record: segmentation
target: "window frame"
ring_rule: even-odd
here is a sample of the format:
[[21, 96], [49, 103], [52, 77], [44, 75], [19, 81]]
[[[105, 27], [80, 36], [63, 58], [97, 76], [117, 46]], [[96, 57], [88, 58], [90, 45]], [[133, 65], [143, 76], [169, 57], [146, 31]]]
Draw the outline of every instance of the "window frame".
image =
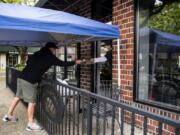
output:
[[139, 9], [139, 4], [140, 0], [135, 0], [134, 3], [134, 68], [133, 79], [134, 81], [133, 86], [134, 84], [133, 91], [134, 91], [133, 94], [133, 99], [135, 102], [150, 106], [159, 108], [165, 110], [177, 113], [180, 113], [180, 110], [179, 109], [175, 107], [171, 107], [165, 103], [160, 103], [153, 101], [145, 101], [141, 99], [139, 99], [139, 84], [138, 86], [139, 82], [139, 61], [138, 57], [140, 44], [139, 43], [139, 12], [140, 14]]
[[[76, 65], [77, 67], [77, 72], [76, 70], [77, 74], [77, 81], [78, 79], [76, 87], [80, 88], [80, 79], [81, 67], [80, 69], [81, 66], [80, 65]], [[63, 61], [66, 62], [67, 62], [68, 54], [68, 45], [66, 44], [63, 45], [64, 51], [64, 57]], [[81, 44], [80, 43], [76, 43], [76, 53], [77, 57], [76, 55], [77, 58], [75, 59], [80, 59], [81, 55], [80, 56]], [[67, 78], [68, 76], [68, 67], [69, 66], [65, 65], [61, 67], [65, 68], [63, 70], [64, 76], [63, 80]], [[54, 67], [55, 75], [57, 71], [56, 66], [55, 65]]]

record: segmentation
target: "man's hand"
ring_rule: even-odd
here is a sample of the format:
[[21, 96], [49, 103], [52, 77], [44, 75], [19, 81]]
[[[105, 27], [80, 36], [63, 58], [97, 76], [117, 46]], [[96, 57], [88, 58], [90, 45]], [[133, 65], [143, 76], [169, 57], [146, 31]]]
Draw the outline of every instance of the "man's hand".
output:
[[91, 58], [90, 61], [91, 64], [94, 64], [95, 62], [95, 58]]
[[103, 63], [107, 61], [107, 58], [103, 56], [100, 57], [95, 58], [91, 58], [90, 60], [91, 64], [99, 63]]
[[80, 64], [84, 61], [80, 60], [76, 60], [75, 62], [76, 64]]

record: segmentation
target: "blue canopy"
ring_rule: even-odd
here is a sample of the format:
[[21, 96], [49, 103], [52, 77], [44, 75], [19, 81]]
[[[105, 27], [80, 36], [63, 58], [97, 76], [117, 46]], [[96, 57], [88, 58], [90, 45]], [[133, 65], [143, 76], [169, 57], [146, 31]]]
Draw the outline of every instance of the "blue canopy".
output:
[[54, 41], [64, 43], [90, 41], [105, 40], [117, 38], [119, 37], [119, 28], [110, 24], [106, 24], [89, 19], [75, 15], [74, 15], [60, 11], [58, 11], [47, 9], [17, 5], [0, 3], [0, 45], [6, 44], [13, 45], [27, 45], [36, 46], [42, 43], [49, 41]]
[[140, 37], [146, 36], [151, 35], [149, 34], [155, 35], [155, 42], [161, 45], [177, 46], [180, 46], [180, 36], [165, 32], [164, 32], [150, 28], [147, 27], [143, 27], [145, 28], [140, 29]]

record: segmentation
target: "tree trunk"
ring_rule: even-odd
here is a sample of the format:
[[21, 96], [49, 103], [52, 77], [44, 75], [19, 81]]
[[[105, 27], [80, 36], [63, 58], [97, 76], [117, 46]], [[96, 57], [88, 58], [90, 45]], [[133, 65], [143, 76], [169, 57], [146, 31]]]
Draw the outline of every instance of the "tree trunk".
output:
[[16, 45], [15, 49], [16, 48], [19, 54], [21, 59], [20, 60], [20, 64], [25, 65], [26, 62], [27, 50], [29, 48], [25, 47], [17, 47]]

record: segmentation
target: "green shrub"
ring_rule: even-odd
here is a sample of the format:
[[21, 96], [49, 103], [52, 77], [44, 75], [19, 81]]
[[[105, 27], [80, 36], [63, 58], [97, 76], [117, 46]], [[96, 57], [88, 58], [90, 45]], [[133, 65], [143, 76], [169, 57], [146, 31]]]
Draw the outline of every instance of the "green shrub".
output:
[[17, 70], [22, 71], [24, 69], [25, 65], [23, 64], [16, 64], [15, 67]]

